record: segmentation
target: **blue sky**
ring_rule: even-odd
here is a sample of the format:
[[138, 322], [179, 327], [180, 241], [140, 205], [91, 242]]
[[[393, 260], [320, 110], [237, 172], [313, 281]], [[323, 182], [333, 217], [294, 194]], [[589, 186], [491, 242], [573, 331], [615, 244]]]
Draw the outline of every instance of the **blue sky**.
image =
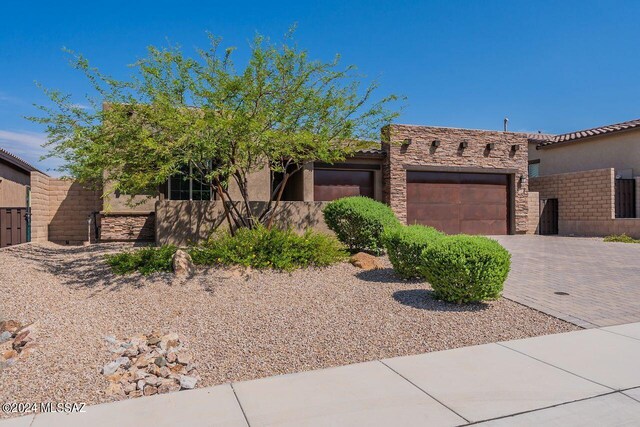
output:
[[33, 82], [74, 94], [80, 104], [89, 89], [80, 75], [68, 66], [63, 46], [86, 55], [94, 65], [114, 76], [125, 77], [129, 72], [126, 65], [145, 55], [146, 46], [179, 43], [188, 51], [207, 45], [206, 30], [223, 37], [225, 45], [236, 46], [239, 60], [247, 51], [248, 42], [256, 31], [278, 40], [295, 21], [298, 25], [296, 40], [315, 58], [328, 60], [340, 52], [345, 64], [356, 64], [361, 72], [380, 81], [380, 95], [394, 93], [407, 96], [406, 108], [397, 122], [404, 123], [488, 129], [501, 129], [504, 116], [510, 117], [510, 130], [561, 133], [640, 117], [640, 26], [637, 21], [639, 1], [346, 1], [242, 1], [124, 1], [96, 2], [60, 1], [2, 2], [0, 34], [0, 146], [47, 170], [56, 164], [52, 161], [38, 162], [45, 136], [42, 129], [22, 118], [37, 112], [31, 105], [47, 101]]

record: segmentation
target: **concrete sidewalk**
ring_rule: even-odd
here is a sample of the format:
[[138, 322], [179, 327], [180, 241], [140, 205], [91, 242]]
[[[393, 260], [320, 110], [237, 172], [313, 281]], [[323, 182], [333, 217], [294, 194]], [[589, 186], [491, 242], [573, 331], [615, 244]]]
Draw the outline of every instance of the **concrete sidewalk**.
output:
[[146, 426], [200, 425], [213, 426], [348, 426], [352, 425], [385, 426], [464, 425], [470, 423], [499, 426], [504, 425], [639, 425], [640, 418], [640, 323], [630, 324], [443, 351], [281, 376], [93, 406], [78, 414], [40, 414], [2, 421], [0, 426]]

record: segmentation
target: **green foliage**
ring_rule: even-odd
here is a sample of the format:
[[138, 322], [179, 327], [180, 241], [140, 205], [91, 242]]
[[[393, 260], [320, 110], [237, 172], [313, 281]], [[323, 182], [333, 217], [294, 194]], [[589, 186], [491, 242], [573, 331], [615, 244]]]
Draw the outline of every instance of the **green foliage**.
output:
[[129, 274], [137, 271], [145, 276], [155, 272], [172, 272], [172, 258], [177, 249], [175, 246], [169, 245], [159, 247], [153, 247], [107, 255], [105, 256], [107, 264], [111, 266], [113, 272], [117, 274]]
[[635, 239], [631, 237], [624, 233], [620, 235], [610, 235], [605, 237], [604, 240], [606, 242], [612, 242], [631, 243], [640, 243], [640, 239]]
[[376, 254], [381, 254], [384, 248], [382, 236], [385, 231], [402, 226], [390, 207], [382, 203], [363, 196], [355, 197], [347, 197], [332, 201], [323, 210], [324, 219], [330, 229], [335, 232], [339, 240], [345, 244], [352, 251], [364, 251]]
[[445, 301], [457, 303], [468, 303], [499, 298], [510, 268], [510, 253], [497, 242], [485, 237], [461, 235], [454, 235], [441, 238], [435, 241], [424, 250], [422, 254], [421, 270], [423, 275], [430, 283], [437, 297]]
[[419, 225], [412, 225], [403, 227], [393, 227], [383, 234], [383, 239], [386, 250], [394, 269], [399, 276], [406, 279], [417, 278], [421, 277], [420, 265], [422, 257], [423, 250], [436, 241], [444, 236], [444, 234], [431, 227]]
[[346, 260], [347, 254], [342, 245], [332, 236], [308, 230], [302, 236], [291, 230], [269, 229], [259, 226], [253, 229], [244, 228], [238, 230], [235, 235], [225, 234], [221, 236], [215, 236], [205, 243], [191, 250], [190, 254], [195, 264], [210, 265], [239, 265], [261, 269], [268, 268], [287, 271], [310, 266], [322, 267]]
[[[92, 67], [84, 57], [72, 53], [72, 66], [85, 75], [97, 94], [80, 101], [56, 91], [45, 90], [54, 106], [41, 106], [42, 116], [29, 119], [46, 126], [50, 155], [64, 159], [63, 172], [83, 183], [99, 182], [106, 170], [113, 184], [112, 191], [127, 194], [145, 194], [166, 182], [169, 177], [191, 167], [193, 179], [217, 192], [218, 200], [230, 202], [229, 185], [236, 184], [243, 199], [242, 207], [226, 202], [235, 227], [253, 226], [258, 222], [268, 223], [290, 175], [296, 173], [308, 162], [336, 163], [372, 141], [379, 141], [379, 128], [391, 122], [399, 113], [388, 110], [388, 105], [399, 98], [392, 95], [378, 100], [372, 99], [377, 83], [362, 88], [362, 78], [352, 66], [341, 67], [337, 59], [329, 62], [313, 60], [292, 41], [292, 31], [280, 45], [258, 35], [251, 44], [246, 65], [237, 71], [232, 61], [233, 48], [221, 49], [221, 39], [211, 36], [209, 48], [201, 50], [193, 57], [188, 56], [177, 46], [148, 48], [148, 56], [136, 62], [130, 79], [119, 80], [104, 74]], [[273, 190], [268, 206], [260, 213], [248, 201], [247, 175], [269, 166], [272, 174], [283, 173], [284, 179]], [[91, 108], [85, 108], [79, 103], [88, 103]]]

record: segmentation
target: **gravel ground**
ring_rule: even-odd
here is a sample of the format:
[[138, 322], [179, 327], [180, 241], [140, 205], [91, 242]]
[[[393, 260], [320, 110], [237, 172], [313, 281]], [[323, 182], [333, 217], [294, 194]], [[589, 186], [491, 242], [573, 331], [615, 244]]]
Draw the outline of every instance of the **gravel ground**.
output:
[[38, 349], [27, 358], [0, 373], [0, 402], [28, 402], [57, 401], [96, 403], [114, 399], [105, 394], [107, 382], [98, 371], [110, 359], [103, 337], [111, 334], [121, 338], [152, 331], [179, 333], [194, 354], [202, 380], [199, 387], [384, 358], [575, 330], [577, 327], [505, 299], [485, 304], [457, 306], [432, 300], [428, 284], [399, 280], [390, 268], [366, 273], [346, 263], [323, 269], [311, 269], [292, 273], [254, 272], [241, 276], [223, 269], [202, 269], [189, 281], [176, 279], [170, 274], [157, 274], [146, 278], [138, 275], [114, 276], [103, 261], [103, 254], [121, 249], [123, 244], [104, 244], [87, 247], [67, 247], [50, 244], [28, 244], [0, 251], [0, 319], [14, 319], [24, 322], [39, 321]]

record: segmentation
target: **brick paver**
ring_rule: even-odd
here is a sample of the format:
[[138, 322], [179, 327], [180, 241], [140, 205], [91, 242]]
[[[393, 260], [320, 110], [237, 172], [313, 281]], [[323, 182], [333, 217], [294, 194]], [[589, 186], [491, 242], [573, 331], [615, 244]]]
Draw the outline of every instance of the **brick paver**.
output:
[[[516, 235], [494, 237], [512, 253], [512, 267], [503, 294], [507, 298], [583, 327], [607, 326], [640, 321], [640, 244], [606, 243], [601, 239], [549, 236]], [[570, 295], [560, 295], [555, 292], [565, 292]]]

